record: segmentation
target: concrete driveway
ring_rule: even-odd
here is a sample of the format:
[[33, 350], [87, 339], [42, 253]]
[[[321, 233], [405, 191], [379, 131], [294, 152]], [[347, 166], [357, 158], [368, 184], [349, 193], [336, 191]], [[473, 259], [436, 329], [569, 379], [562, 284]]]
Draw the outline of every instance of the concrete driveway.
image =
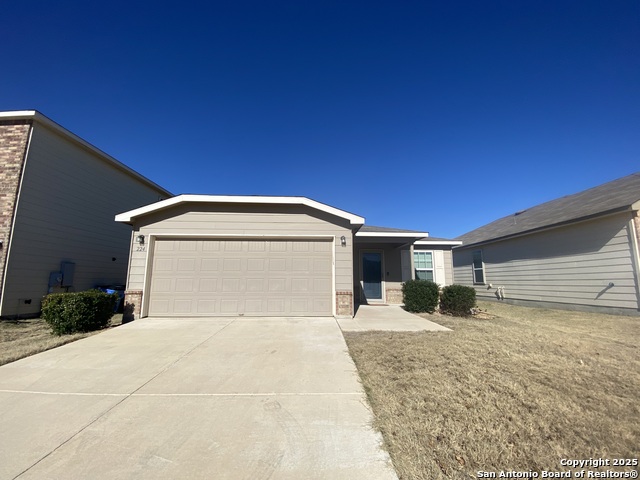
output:
[[337, 322], [330, 318], [244, 319], [142, 319], [68, 345], [0, 367], [0, 479], [45, 479], [82, 478], [101, 479], [166, 479], [187, 478], [218, 479], [354, 479], [397, 479], [387, 454], [381, 449], [381, 437], [369, 427], [372, 417]]

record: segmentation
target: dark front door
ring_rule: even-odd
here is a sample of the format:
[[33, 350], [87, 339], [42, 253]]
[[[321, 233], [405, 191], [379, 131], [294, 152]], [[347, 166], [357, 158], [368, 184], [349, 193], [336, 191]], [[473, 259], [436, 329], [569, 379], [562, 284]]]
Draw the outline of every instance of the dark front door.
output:
[[364, 252], [362, 255], [362, 265], [363, 287], [364, 295], [366, 300], [382, 300], [382, 253], [376, 252]]

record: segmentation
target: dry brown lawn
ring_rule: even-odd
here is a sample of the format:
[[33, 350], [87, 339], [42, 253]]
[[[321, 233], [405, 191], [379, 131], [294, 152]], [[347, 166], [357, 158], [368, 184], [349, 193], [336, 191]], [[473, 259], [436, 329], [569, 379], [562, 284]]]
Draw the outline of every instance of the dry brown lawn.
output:
[[[58, 336], [51, 333], [51, 330], [43, 319], [26, 319], [22, 320], [0, 320], [0, 366], [22, 358], [60, 346], [97, 333], [98, 332], [82, 333]], [[114, 315], [111, 321], [111, 326], [116, 326], [122, 323], [122, 314]]]
[[382, 433], [400, 479], [476, 478], [479, 471], [568, 471], [560, 463], [560, 459], [617, 458], [638, 458], [640, 445], [640, 356], [639, 348], [640, 318], [520, 307], [488, 302], [480, 304], [481, 314], [473, 318], [424, 315], [440, 324], [452, 328], [453, 332], [362, 332], [344, 333], [350, 352], [357, 366], [374, 411], [376, 426]]

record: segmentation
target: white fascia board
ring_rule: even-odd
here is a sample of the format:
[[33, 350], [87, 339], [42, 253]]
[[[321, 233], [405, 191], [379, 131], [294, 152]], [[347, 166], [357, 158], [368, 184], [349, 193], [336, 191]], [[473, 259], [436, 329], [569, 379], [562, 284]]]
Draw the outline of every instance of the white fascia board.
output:
[[159, 185], [124, 164], [91, 144], [60, 125], [39, 112], [34, 110], [24, 110], [22, 111], [4, 111], [0, 112], [0, 120], [21, 120], [30, 119], [41, 124], [81, 145], [117, 168], [124, 171], [131, 176], [153, 188], [164, 195], [172, 196], [173, 194]]
[[398, 238], [422, 238], [428, 236], [428, 232], [416, 232], [412, 233], [404, 232], [359, 232], [355, 233], [357, 237], [375, 237]]
[[462, 245], [463, 241], [449, 240], [419, 240], [415, 242], [414, 241], [414, 245], [419, 246], [423, 245], [427, 246], [428, 245]]
[[28, 119], [32, 119], [36, 116], [37, 112], [34, 110], [23, 110], [19, 111], [0, 111], [0, 119], [8, 119], [17, 120]]
[[245, 196], [223, 195], [198, 195], [186, 194], [181, 195], [116, 215], [115, 220], [119, 222], [130, 223], [134, 218], [176, 205], [182, 203], [222, 203], [245, 204], [298, 205], [302, 205], [349, 220], [351, 225], [364, 225], [364, 218], [330, 206], [304, 197], [268, 196]]

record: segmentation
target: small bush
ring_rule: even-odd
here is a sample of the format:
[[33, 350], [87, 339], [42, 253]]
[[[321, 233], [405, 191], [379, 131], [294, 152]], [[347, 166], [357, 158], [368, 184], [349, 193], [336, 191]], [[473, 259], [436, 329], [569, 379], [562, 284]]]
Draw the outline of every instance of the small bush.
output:
[[96, 330], [106, 327], [114, 313], [114, 309], [118, 299], [118, 294], [108, 294], [95, 289], [81, 292], [48, 294], [42, 301], [42, 316], [55, 334], [60, 335], [81, 332], [87, 332]]
[[457, 316], [468, 316], [471, 314], [471, 310], [476, 306], [476, 292], [474, 288], [466, 286], [454, 284], [443, 288], [440, 300], [440, 309], [442, 313], [448, 313]]
[[409, 280], [403, 284], [402, 289], [404, 306], [405, 310], [416, 313], [425, 312], [431, 313], [435, 311], [438, 305], [439, 293], [439, 286], [434, 282], [426, 280]]

